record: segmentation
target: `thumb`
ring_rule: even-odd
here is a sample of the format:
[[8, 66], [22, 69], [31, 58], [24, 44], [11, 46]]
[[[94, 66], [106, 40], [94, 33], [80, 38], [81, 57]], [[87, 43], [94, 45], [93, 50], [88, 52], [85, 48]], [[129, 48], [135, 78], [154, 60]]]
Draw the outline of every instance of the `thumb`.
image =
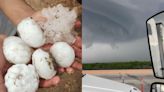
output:
[[53, 77], [52, 79], [46, 80], [41, 79], [40, 82], [40, 87], [44, 87], [45, 88], [53, 86], [56, 86], [60, 81], [60, 77], [58, 76]]

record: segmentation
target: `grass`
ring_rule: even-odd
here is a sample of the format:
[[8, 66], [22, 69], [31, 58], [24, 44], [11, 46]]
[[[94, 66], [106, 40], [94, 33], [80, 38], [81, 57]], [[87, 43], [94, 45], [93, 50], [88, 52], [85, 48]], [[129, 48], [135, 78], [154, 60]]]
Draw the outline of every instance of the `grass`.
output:
[[120, 62], [106, 63], [99, 63], [87, 64], [83, 64], [83, 69], [86, 70], [101, 70], [116, 69], [151, 69], [152, 67], [151, 62], [149, 61], [130, 61], [132, 62], [128, 61], [130, 62]]

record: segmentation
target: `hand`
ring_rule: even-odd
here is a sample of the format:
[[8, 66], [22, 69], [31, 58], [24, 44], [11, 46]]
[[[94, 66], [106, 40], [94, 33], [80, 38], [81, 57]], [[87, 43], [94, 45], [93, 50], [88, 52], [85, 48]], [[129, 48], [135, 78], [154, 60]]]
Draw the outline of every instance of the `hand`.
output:
[[3, 54], [3, 48], [2, 50], [3, 42], [3, 41], [6, 36], [2, 35], [0, 35], [0, 86], [1, 92], [7, 92], [6, 88], [4, 84], [4, 76], [7, 71], [7, 70], [11, 65], [11, 64], [7, 62]]
[[[74, 68], [75, 69], [81, 70], [82, 68], [81, 57], [82, 59], [82, 42], [81, 37], [77, 36], [76, 39], [75, 43], [71, 45], [73, 48], [75, 52], [76, 58], [74, 62], [71, 67], [65, 68], [57, 68], [58, 72], [63, 72], [72, 73], [74, 72]], [[40, 84], [41, 83], [40, 87], [49, 87], [57, 85], [60, 81], [60, 78], [57, 76], [55, 76], [55, 77], [49, 80], [41, 80]], [[40, 10], [39, 12], [34, 13], [32, 17], [35, 21], [39, 23], [40, 22], [45, 22], [47, 19], [41, 15], [41, 14]], [[43, 46], [42, 49], [47, 50], [49, 50], [52, 45], [53, 44], [47, 44]], [[75, 24], [75, 28], [79, 29], [80, 27], [81, 29], [81, 22], [79, 21], [78, 20]]]
[[[75, 52], [76, 56], [75, 62], [72, 64], [72, 68], [70, 67], [65, 69], [67, 70], [66, 71], [70, 72], [69, 73], [73, 72], [73, 69], [71, 68], [80, 69], [82, 69], [81, 59], [82, 57], [82, 42], [81, 37], [77, 36], [76, 39], [75, 43], [73, 44], [72, 45], [73, 48]], [[43, 16], [41, 15], [41, 11], [37, 12], [32, 15], [32, 17], [35, 21], [39, 23], [40, 22], [45, 22], [47, 19]], [[81, 29], [81, 23], [78, 19], [75, 23], [74, 27], [76, 28], [74, 29]], [[49, 50], [49, 49], [51, 46], [51, 44], [50, 44], [43, 46], [43, 49], [48, 50]], [[65, 70], [64, 68], [59, 68], [59, 71], [64, 72]]]
[[[81, 57], [82, 59], [82, 42], [81, 37], [77, 36], [76, 39], [75, 43], [73, 44], [72, 45], [73, 48], [75, 52], [76, 58], [74, 62], [71, 67], [65, 68], [58, 68], [58, 71], [61, 72], [65, 72], [65, 71], [69, 73], [73, 73], [74, 71], [74, 69], [78, 69], [81, 70], [82, 68]], [[44, 87], [49, 87], [57, 84], [58, 83], [54, 83], [58, 80], [59, 80], [59, 76], [58, 78], [55, 79], [54, 77], [53, 79], [48, 81], [46, 80], [42, 80], [43, 86]], [[40, 12], [36, 13], [35, 13], [33, 17], [35, 20], [35, 21], [39, 22], [43, 22], [46, 21], [46, 18], [42, 17], [44, 16], [41, 16]], [[79, 21], [78, 20], [75, 24], [75, 28], [81, 28], [81, 22]], [[49, 49], [52, 45], [50, 44], [48, 45], [43, 46], [43, 49], [48, 50], [49, 50]]]
[[[0, 89], [1, 91], [0, 92], [7, 92], [6, 89], [5, 84], [4, 86], [5, 80], [4, 82], [4, 77], [8, 69], [12, 64], [9, 63], [5, 58], [3, 54], [3, 48], [2, 50], [3, 44], [3, 42], [6, 36], [2, 35], [0, 35]], [[54, 86], [58, 84], [60, 80], [59, 76], [54, 76], [56, 77], [51, 78], [53, 79], [47, 80], [40, 79], [40, 85], [38, 86], [43, 87], [47, 87]]]
[[[61, 72], [63, 72], [67, 71], [69, 73], [73, 73], [74, 69], [72, 68], [78, 69], [82, 69], [81, 58], [82, 58], [81, 54], [82, 52], [81, 48], [82, 50], [82, 41], [80, 37], [76, 37], [76, 41], [75, 42], [72, 46], [74, 48], [76, 56], [75, 62], [73, 63], [71, 67], [65, 69], [63, 68], [59, 68], [57, 69]], [[3, 44], [3, 40], [4, 40], [6, 36], [2, 35], [0, 35], [0, 88], [2, 92], [7, 92], [4, 84], [4, 77], [7, 71], [7, 69], [13, 64], [8, 63], [3, 54], [3, 50], [2, 48]], [[60, 77], [58, 76], [54, 76], [52, 79], [48, 80], [40, 79], [40, 85], [38, 86], [43, 87], [47, 87], [56, 86], [60, 81]], [[51, 45], [48, 46], [42, 48], [46, 49], [49, 48], [50, 48]]]
[[[23, 19], [29, 16], [34, 15], [32, 16], [35, 20], [36, 21], [46, 21], [46, 19], [38, 12], [34, 14], [35, 11], [31, 10], [33, 9], [31, 8], [24, 3], [24, 1], [20, 0], [0, 0], [1, 3], [0, 4], [1, 8], [13, 23], [16, 25]], [[7, 69], [12, 65], [8, 63], [5, 59], [3, 55], [2, 47], [3, 41], [5, 37], [5, 36], [0, 35], [0, 88], [1, 92], [6, 92], [6, 89], [4, 83], [4, 74], [5, 76]], [[41, 78], [40, 83], [40, 87], [48, 87], [56, 85], [59, 83], [60, 79], [58, 76], [55, 76], [55, 77], [49, 80], [42, 80]], [[79, 57], [80, 61], [81, 61], [81, 56], [80, 56], [81, 50], [81, 46], [80, 49], [78, 44], [77, 46], [77, 43], [81, 43], [81, 41], [79, 40], [77, 40], [74, 45], [72, 45], [75, 50], [76, 54], [76, 57]], [[81, 69], [82, 67], [82, 66], [81, 62], [78, 62], [77, 63], [77, 58], [75, 62], [72, 66], [74, 68], [76, 68]], [[69, 68], [65, 70], [67, 70], [68, 71], [73, 69], [71, 68]], [[18, 17], [18, 13], [20, 14]], [[14, 5], [16, 6], [13, 6]]]
[[[76, 41], [71, 45], [73, 48], [75, 52], [76, 57], [74, 63], [71, 65], [72, 66], [65, 69], [63, 68], [59, 68], [60, 73], [61, 72], [64, 72], [65, 71], [69, 73], [73, 73], [74, 72], [74, 68], [75, 69], [81, 70], [82, 68], [82, 61], [81, 63], [82, 59], [82, 40], [80, 36], [76, 36]], [[75, 23], [74, 28], [78, 30], [81, 29], [81, 21], [77, 20]]]
[[0, 75], [0, 86], [1, 92], [7, 92], [6, 88], [4, 84], [4, 80], [1, 72]]
[[[82, 41], [80, 37], [76, 37], [76, 41], [75, 42], [72, 46], [74, 48], [75, 52], [76, 58], [74, 62], [71, 67], [65, 68], [57, 68], [58, 70], [58, 72], [65, 72], [66, 70], [66, 72], [71, 74], [72, 73], [74, 72], [74, 69], [78, 69], [81, 70], [82, 68], [81, 60], [82, 56], [81, 53], [82, 55], [82, 49], [81, 51], [82, 47]], [[41, 79], [40, 82], [41, 80], [40, 84], [40, 87], [47, 87], [56, 86], [60, 81], [60, 77], [58, 76], [57, 76], [53, 77], [53, 78], [49, 80], [45, 80]], [[47, 50], [49, 50], [52, 45], [53, 44], [47, 44], [43, 46], [42, 49]]]

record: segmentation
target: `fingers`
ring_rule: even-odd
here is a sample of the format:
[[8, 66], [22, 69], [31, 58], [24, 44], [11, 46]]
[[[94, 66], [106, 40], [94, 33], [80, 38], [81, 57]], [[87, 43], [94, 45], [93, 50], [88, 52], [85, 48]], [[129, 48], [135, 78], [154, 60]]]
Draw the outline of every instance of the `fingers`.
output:
[[46, 22], [47, 21], [46, 17], [42, 16], [41, 11], [39, 11], [35, 13], [32, 15], [32, 17], [36, 22]]
[[65, 72], [65, 69], [63, 68], [58, 68], [57, 70], [61, 73]]
[[53, 44], [46, 44], [41, 47], [41, 48], [46, 51], [50, 51], [49, 50], [52, 45]]
[[82, 68], [82, 64], [79, 62], [75, 61], [72, 65], [73, 68], [81, 70]]
[[77, 46], [72, 46], [75, 52], [76, 57], [80, 58], [81, 60], [82, 56], [82, 50], [76, 47]]
[[60, 77], [58, 76], [57, 76], [53, 77], [53, 78], [49, 80], [45, 80], [41, 79], [40, 81], [40, 85], [38, 86], [42, 87], [46, 87], [45, 88], [53, 86], [56, 86], [60, 81]]
[[75, 27], [74, 25], [75, 29], [81, 29], [81, 21], [79, 20], [78, 19], [75, 23]]
[[82, 48], [82, 41], [81, 37], [77, 36], [76, 39], [76, 40], [73, 45], [79, 48]]
[[[81, 37], [77, 36], [76, 39], [75, 43], [72, 45], [78, 46], [76, 47], [82, 48], [82, 41]], [[79, 20], [78, 19], [75, 23], [75, 27], [74, 25], [75, 29], [81, 29], [81, 21]]]
[[[82, 57], [82, 41], [81, 37], [77, 36], [76, 39], [76, 40], [72, 47], [73, 47], [73, 48], [75, 52], [76, 57], [81, 59]], [[73, 68], [81, 70], [82, 68], [82, 64], [79, 62], [75, 61], [72, 65]], [[81, 27], [82, 24], [80, 20], [77, 20], [75, 23], [75, 27], [74, 25], [75, 29], [81, 29], [82, 25]]]
[[[81, 62], [82, 54], [82, 41], [80, 37], [76, 37], [76, 41], [75, 42], [72, 46], [75, 52], [76, 57], [80, 59]], [[82, 65], [79, 61], [78, 63], [75, 59], [75, 61], [72, 65], [73, 68], [81, 70], [82, 69]]]
[[66, 67], [66, 72], [69, 74], [73, 74], [74, 73], [74, 69], [72, 67], [68, 67], [67, 69]]
[[64, 72], [68, 72], [66, 73], [70, 74], [74, 73], [74, 69], [71, 67], [67, 67], [69, 68], [58, 68], [58, 72], [63, 73]]

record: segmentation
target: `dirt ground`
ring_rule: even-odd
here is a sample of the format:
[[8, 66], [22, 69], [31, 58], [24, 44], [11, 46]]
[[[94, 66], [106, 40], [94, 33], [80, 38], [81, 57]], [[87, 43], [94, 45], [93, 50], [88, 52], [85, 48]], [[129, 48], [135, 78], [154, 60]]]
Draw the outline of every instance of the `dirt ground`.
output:
[[83, 70], [83, 74], [97, 74], [102, 75], [107, 74], [111, 75], [116, 74], [133, 74], [146, 75], [153, 75], [153, 70], [151, 69], [131, 69], [125, 70], [121, 69], [123, 70]]
[[81, 77], [82, 79], [82, 75], [81, 71], [77, 71], [79, 70], [76, 71], [72, 74], [65, 73], [58, 75], [61, 77], [61, 81], [56, 87], [46, 88], [38, 88], [40, 89], [36, 92], [81, 92], [82, 82]]

